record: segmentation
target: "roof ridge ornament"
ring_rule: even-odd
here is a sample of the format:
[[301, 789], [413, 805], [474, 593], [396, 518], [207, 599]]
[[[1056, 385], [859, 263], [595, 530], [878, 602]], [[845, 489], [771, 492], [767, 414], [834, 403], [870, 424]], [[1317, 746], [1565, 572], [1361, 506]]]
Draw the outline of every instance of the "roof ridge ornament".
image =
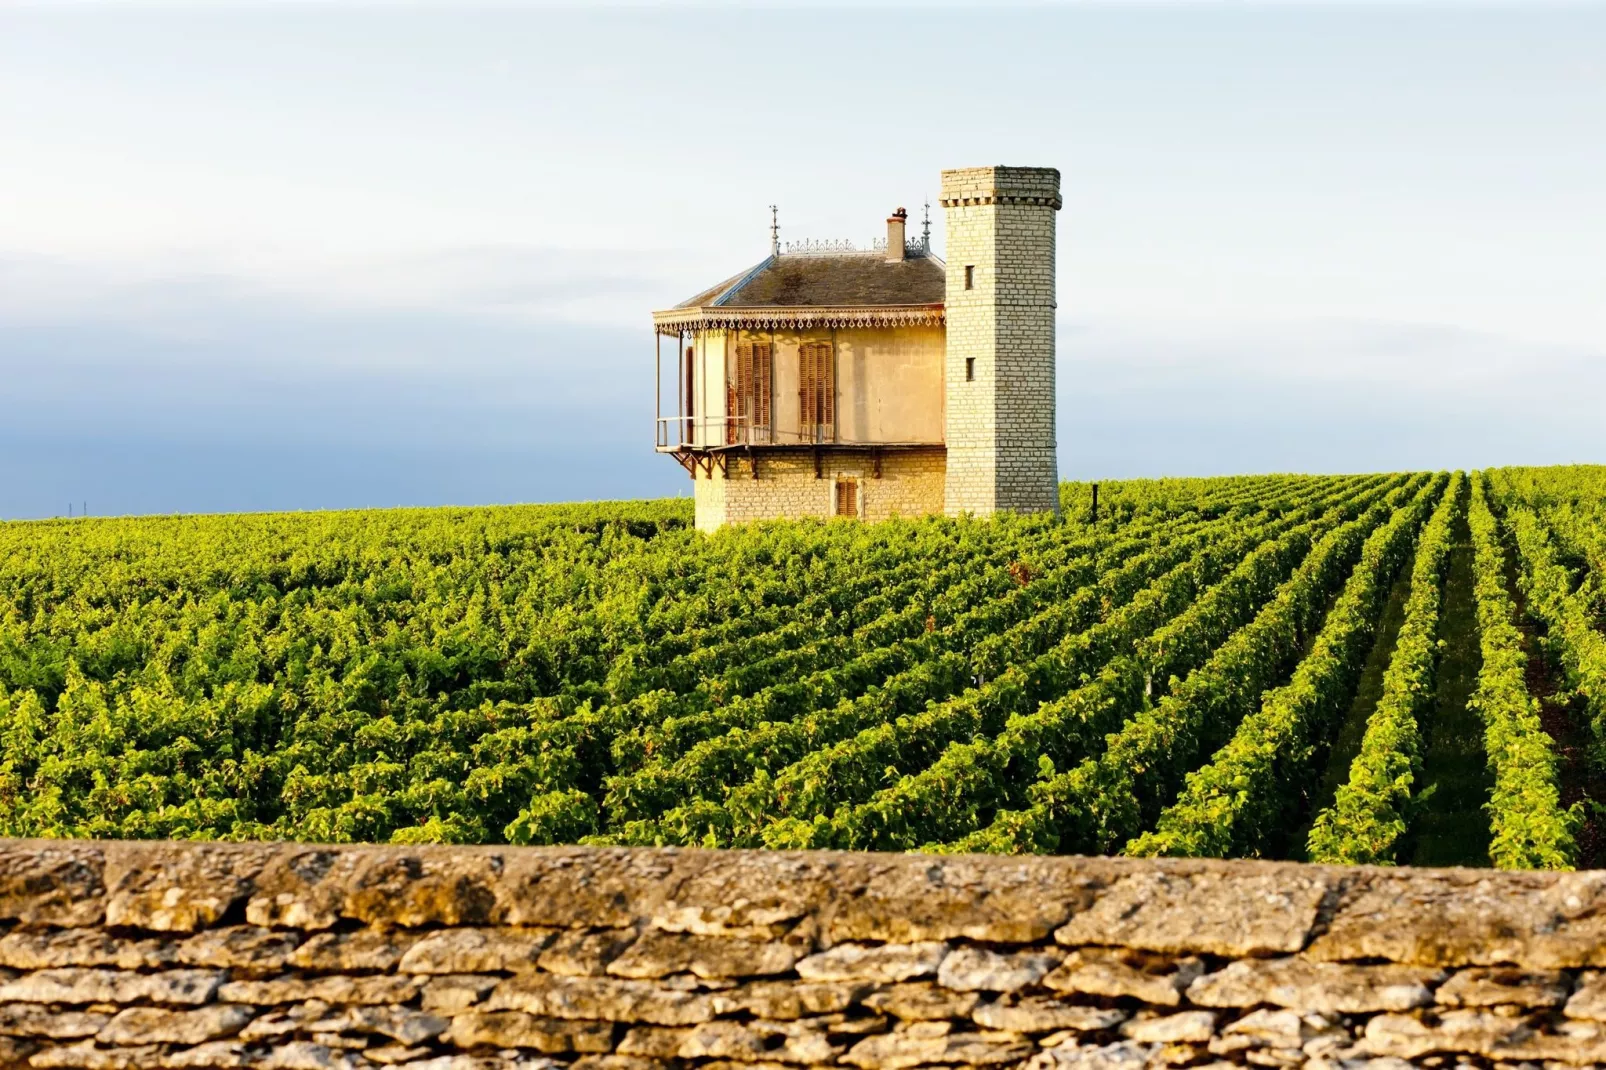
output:
[[828, 255], [845, 253], [872, 252], [885, 248], [884, 238], [878, 247], [873, 241], [870, 249], [859, 249], [851, 239], [801, 239], [796, 241], [784, 243], [780, 250], [787, 255]]
[[781, 247], [779, 239], [778, 212], [777, 205], [773, 204], [769, 206], [772, 214], [771, 233], [771, 256], [776, 256], [780, 255]]
[[[779, 255], [790, 256], [822, 256], [884, 253], [888, 248], [887, 238], [875, 238], [865, 247], [858, 246], [851, 239], [801, 239], [781, 244]], [[929, 252], [929, 236], [905, 241], [906, 255], [911, 258], [923, 256]]]

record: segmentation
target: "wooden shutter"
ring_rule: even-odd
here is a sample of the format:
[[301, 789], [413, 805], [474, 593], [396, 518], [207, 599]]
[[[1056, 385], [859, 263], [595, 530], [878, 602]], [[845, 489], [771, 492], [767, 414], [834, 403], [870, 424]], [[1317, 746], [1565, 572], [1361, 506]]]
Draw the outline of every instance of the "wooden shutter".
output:
[[735, 361], [728, 387], [728, 415], [732, 418], [727, 435], [727, 443], [770, 441], [772, 378], [772, 346], [768, 343], [741, 343], [735, 347]]
[[814, 360], [815, 346], [811, 343], [804, 343], [799, 346], [799, 428], [804, 437], [813, 440], [812, 429], [815, 423], [814, 408]]
[[737, 347], [736, 388], [738, 407], [734, 415], [739, 418], [736, 424], [738, 441], [749, 442], [755, 414], [752, 409], [754, 349], [753, 344], [744, 344]]
[[807, 439], [812, 441], [818, 438], [833, 440], [835, 390], [833, 353], [830, 343], [805, 343], [799, 348], [800, 360], [800, 427]]
[[736, 345], [734, 366], [729, 372], [727, 381], [726, 442], [731, 445], [743, 440], [746, 423], [742, 418], [748, 415], [746, 408], [753, 356], [751, 344], [744, 343]]
[[752, 347], [751, 381], [752, 387], [752, 401], [750, 408], [756, 437], [766, 442], [770, 439], [772, 388], [772, 346], [768, 343], [754, 343]]
[[[819, 375], [821, 399], [821, 425], [834, 430], [835, 417], [834, 410], [836, 390], [834, 380], [835, 362], [831, 344], [820, 344]], [[834, 438], [834, 433], [830, 431], [825, 435], [829, 439]]]
[[836, 505], [835, 512], [837, 516], [857, 517], [858, 513], [857, 492], [857, 482], [852, 480], [839, 480], [836, 484]]
[[695, 396], [695, 363], [694, 348], [687, 347], [685, 353], [684, 380], [685, 412], [684, 429], [682, 443], [692, 443], [696, 441], [695, 420], [696, 411]]

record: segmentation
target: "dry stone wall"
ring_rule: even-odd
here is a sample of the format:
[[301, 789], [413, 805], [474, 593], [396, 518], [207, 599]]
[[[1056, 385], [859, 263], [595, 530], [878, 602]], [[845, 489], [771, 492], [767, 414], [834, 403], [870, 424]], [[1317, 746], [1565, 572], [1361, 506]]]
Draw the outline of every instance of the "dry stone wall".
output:
[[487, 1070], [506, 1067], [642, 1070], [692, 1066], [744, 1070], [814, 1067], [1376, 1067], [1606, 1066], [1606, 873], [1542, 874], [1309, 867], [1277, 863], [555, 848], [428, 848], [0, 841], [0, 1067], [99, 1069], [184, 1068]]

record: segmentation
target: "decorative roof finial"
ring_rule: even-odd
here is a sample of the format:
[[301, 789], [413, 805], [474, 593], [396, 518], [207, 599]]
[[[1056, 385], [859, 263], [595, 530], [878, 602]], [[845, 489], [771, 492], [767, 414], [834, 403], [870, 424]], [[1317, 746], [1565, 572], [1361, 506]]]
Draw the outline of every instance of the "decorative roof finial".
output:
[[931, 246], [930, 236], [931, 232], [930, 205], [929, 197], [925, 200], [922, 236], [922, 249], [924, 253], [929, 254]]
[[779, 256], [780, 252], [778, 217], [778, 210], [775, 204], [770, 205], [772, 215], [771, 234], [771, 256]]

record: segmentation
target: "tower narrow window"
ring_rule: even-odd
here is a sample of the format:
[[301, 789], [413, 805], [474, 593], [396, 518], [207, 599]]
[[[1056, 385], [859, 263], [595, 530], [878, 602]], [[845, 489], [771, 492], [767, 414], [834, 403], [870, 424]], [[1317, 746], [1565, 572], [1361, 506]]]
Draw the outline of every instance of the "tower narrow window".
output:
[[974, 289], [974, 265], [966, 265], [964, 269], [964, 289], [969, 290]]
[[974, 381], [974, 372], [975, 358], [968, 356], [965, 360], [965, 377], [966, 381]]

